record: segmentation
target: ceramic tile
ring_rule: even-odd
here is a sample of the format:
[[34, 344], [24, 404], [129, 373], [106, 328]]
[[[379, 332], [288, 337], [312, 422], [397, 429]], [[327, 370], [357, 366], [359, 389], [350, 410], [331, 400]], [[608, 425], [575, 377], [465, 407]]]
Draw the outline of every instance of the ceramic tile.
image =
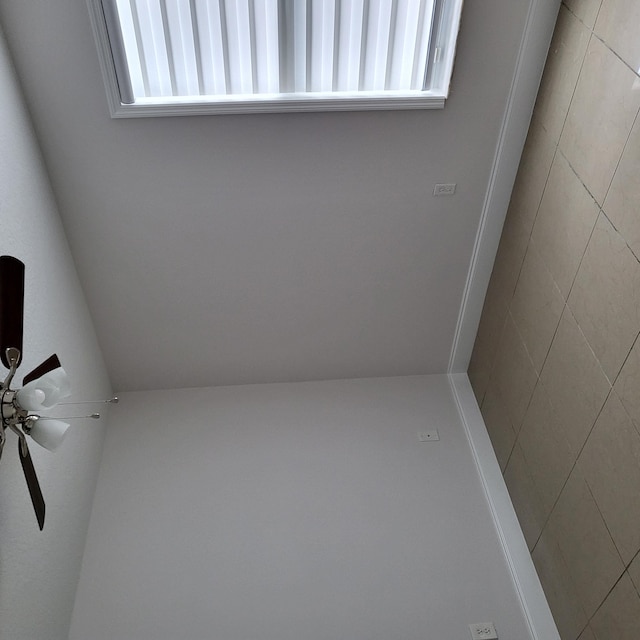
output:
[[533, 550], [540, 535], [548, 514], [545, 514], [540, 501], [527, 463], [520, 447], [516, 442], [504, 474], [504, 479], [508, 490], [529, 550]]
[[576, 456], [571, 450], [563, 434], [563, 427], [552, 408], [545, 388], [542, 383], [538, 383], [525, 417], [518, 441], [528, 465], [543, 511], [545, 518], [549, 515], [567, 479], [576, 460]]
[[518, 219], [506, 218], [484, 304], [478, 331], [469, 366], [468, 374], [478, 402], [481, 404], [490, 376], [496, 352], [508, 310], [508, 305], [512, 298], [529, 239], [529, 234]]
[[496, 383], [491, 383], [488, 388], [481, 407], [481, 412], [501, 469], [504, 471], [516, 439], [516, 435], [499, 390]]
[[575, 640], [585, 627], [588, 619], [580, 602], [576, 588], [557, 541], [549, 529], [545, 528], [539, 541], [532, 553], [532, 557], [546, 597], [559, 632], [563, 640]]
[[615, 380], [640, 330], [640, 264], [604, 214], [600, 214], [579, 270], [568, 303], [578, 323], [610, 381]]
[[640, 554], [638, 554], [629, 566], [627, 570], [630, 577], [636, 589], [636, 590], [640, 595]]
[[508, 312], [508, 306], [506, 300], [501, 296], [495, 281], [491, 280], [489, 285], [485, 300], [477, 334], [468, 369], [469, 378], [479, 405], [481, 405], [489, 382], [494, 360]]
[[476, 337], [467, 372], [472, 389], [478, 406], [482, 404], [486, 390], [490, 375], [490, 369], [481, 351], [481, 345]]
[[640, 106], [640, 86], [637, 75], [630, 69], [596, 37], [592, 36], [560, 140], [560, 148], [598, 203], [602, 204]]
[[592, 29], [595, 23], [602, 0], [564, 0], [564, 4], [590, 29]]
[[638, 29], [640, 22], [640, 3], [636, 0], [603, 0], [597, 19], [594, 31], [600, 37], [634, 70], [638, 70], [640, 66], [640, 41]]
[[595, 634], [597, 640], [637, 640], [639, 636], [640, 622], [640, 598], [627, 574], [624, 574], [618, 583], [614, 587], [601, 607], [590, 622], [590, 626]]
[[537, 375], [524, 345], [511, 316], [508, 314], [492, 373], [492, 377], [497, 384], [510, 417], [513, 428], [517, 435], [537, 380]]
[[549, 51], [537, 99], [535, 111], [536, 116], [548, 132], [554, 142], [558, 142], [563, 127], [591, 33], [566, 7], [561, 6]]
[[530, 234], [516, 217], [506, 217], [492, 272], [491, 279], [496, 290], [496, 294], [509, 303], [513, 295], [529, 241]]
[[469, 366], [469, 378], [479, 404], [482, 402], [493, 366], [494, 359], [512, 297], [529, 240], [529, 234], [516, 218], [507, 218], [502, 231], [486, 296]]
[[640, 209], [640, 159], [640, 118], [637, 118], [615, 174], [604, 204], [606, 214], [625, 240], [638, 259], [640, 259], [640, 217], [638, 213]]
[[579, 637], [578, 640], [597, 640], [593, 632], [589, 626], [587, 625]]
[[542, 126], [538, 123], [537, 119], [532, 119], [527, 139], [523, 151], [509, 206], [508, 217], [516, 217], [529, 234], [532, 229], [556, 149], [556, 143]]
[[626, 565], [631, 561], [640, 548], [640, 436], [614, 391], [609, 397], [586, 443], [579, 460], [580, 466], [616, 546]]
[[532, 239], [529, 245], [511, 305], [511, 312], [536, 370], [540, 372], [559, 322], [564, 306], [564, 298], [544, 264]]
[[603, 601], [624, 570], [624, 566], [579, 467], [574, 468], [550, 517], [547, 525], [557, 541], [570, 574], [583, 609], [589, 619]]
[[556, 154], [542, 200], [532, 234], [532, 238], [541, 257], [566, 300], [580, 263], [599, 213], [599, 208], [562, 155]]
[[637, 339], [615, 383], [614, 387], [625, 408], [634, 422], [638, 431], [640, 432], [640, 394], [638, 391], [640, 388], [640, 339]]
[[549, 399], [560, 422], [563, 426], [563, 434], [574, 454], [578, 455], [606, 399], [611, 387], [606, 377], [569, 309], [565, 307], [560, 323], [540, 378], [548, 394]]

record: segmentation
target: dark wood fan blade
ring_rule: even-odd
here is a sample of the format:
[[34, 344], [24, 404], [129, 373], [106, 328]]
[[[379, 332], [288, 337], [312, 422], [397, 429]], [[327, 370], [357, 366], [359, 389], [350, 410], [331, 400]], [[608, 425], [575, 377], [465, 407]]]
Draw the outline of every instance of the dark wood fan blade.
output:
[[6, 357], [6, 349], [12, 347], [22, 352], [23, 329], [24, 281], [25, 265], [19, 260], [10, 256], [0, 256], [0, 358], [5, 367], [10, 368], [10, 364]]
[[25, 440], [24, 445], [24, 456], [23, 453], [22, 439], [18, 444], [20, 458], [26, 481], [40, 530], [43, 529], [45, 517], [45, 504], [44, 500], [29, 451]]
[[34, 380], [38, 379], [47, 373], [61, 366], [61, 364], [56, 354], [51, 356], [32, 371], [25, 376], [23, 380], [23, 386]]

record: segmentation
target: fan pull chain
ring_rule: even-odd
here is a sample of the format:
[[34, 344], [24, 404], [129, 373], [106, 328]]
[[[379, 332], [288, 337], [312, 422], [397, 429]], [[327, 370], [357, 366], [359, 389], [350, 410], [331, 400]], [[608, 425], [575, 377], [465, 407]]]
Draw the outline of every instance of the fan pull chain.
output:
[[105, 400], [86, 401], [72, 402], [61, 402], [57, 403], [57, 406], [66, 405], [93, 404], [99, 404], [103, 403], [118, 404], [120, 399], [116, 396], [112, 397], [112, 398]]

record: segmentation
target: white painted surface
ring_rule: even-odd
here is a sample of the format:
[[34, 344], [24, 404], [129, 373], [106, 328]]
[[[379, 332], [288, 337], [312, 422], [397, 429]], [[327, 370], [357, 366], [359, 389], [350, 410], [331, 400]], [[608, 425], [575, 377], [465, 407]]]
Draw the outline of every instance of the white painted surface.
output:
[[[529, 5], [526, 0], [467, 0], [452, 97], [441, 113], [308, 114], [182, 119], [125, 123], [109, 121], [84, 3], [76, 0], [66, 3], [0, 2], [0, 17], [5, 24], [75, 254], [117, 386], [130, 389], [235, 382], [446, 371], [472, 249], [490, 178], [501, 123]], [[29, 505], [17, 458], [6, 454], [0, 465], [0, 640], [64, 639], [82, 548], [101, 433], [95, 422], [86, 429], [77, 428], [56, 455], [33, 450], [49, 507], [47, 530], [38, 536]], [[77, 398], [106, 394], [107, 383], [57, 215], [30, 131], [3, 57], [0, 180], [1, 248], [27, 262], [27, 327], [25, 372], [55, 349], [72, 375]], [[467, 359], [500, 228], [507, 196], [503, 189], [482, 240], [480, 265], [469, 277], [470, 313], [462, 312], [460, 340], [451, 363], [457, 372]], [[101, 590], [100, 577], [86, 569], [73, 634], [101, 613], [92, 595]], [[130, 540], [107, 541], [112, 555], [100, 551], [101, 528], [91, 535], [88, 566], [124, 568], [120, 557]], [[130, 619], [137, 620], [133, 606], [138, 598], [155, 613], [160, 604], [125, 587], [132, 600], [126, 603], [113, 579], [106, 601], [124, 606]], [[460, 186], [454, 198], [432, 199], [433, 184], [452, 180]], [[184, 550], [176, 538], [162, 549], [197, 565], [197, 550]], [[458, 603], [458, 585], [441, 567], [435, 581], [450, 589], [450, 600]], [[521, 125], [531, 105], [524, 92], [512, 106]], [[517, 160], [519, 139], [512, 145], [497, 168], [510, 180], [506, 159]], [[468, 586], [477, 597], [492, 599], [500, 589], [487, 590], [475, 579]], [[173, 500], [188, 491], [187, 478], [179, 488], [165, 482]], [[429, 452], [444, 442], [420, 444], [413, 424], [411, 442]], [[502, 618], [473, 609], [471, 621]], [[451, 524], [446, 502], [428, 493]], [[116, 429], [125, 447], [131, 432], [121, 423]], [[446, 486], [448, 498], [459, 489], [457, 477]], [[548, 11], [548, 0], [532, 0], [531, 7]], [[407, 600], [419, 626], [415, 593]], [[158, 419], [161, 435], [176, 436]], [[210, 606], [204, 596], [196, 596], [196, 607]], [[110, 483], [104, 491], [115, 498], [119, 493]], [[172, 582], [187, 590], [180, 573]], [[175, 461], [177, 446], [164, 459]], [[402, 606], [391, 596], [389, 607]], [[313, 522], [307, 511], [304, 526]]]
[[[505, 640], [530, 640], [529, 635], [446, 375], [424, 377], [359, 380], [128, 393], [111, 415], [69, 640], [202, 640], [206, 638], [282, 640], [342, 638], [377, 640], [457, 640], [468, 637], [470, 622], [492, 619]], [[441, 441], [425, 444], [417, 440], [418, 431], [437, 424]]]
[[[109, 385], [90, 319], [46, 175], [4, 46], [4, 39], [0, 33], [0, 220], [0, 253], [19, 257], [26, 265], [24, 360], [18, 372], [17, 381], [53, 352], [57, 352], [72, 381], [73, 399], [103, 397], [109, 393]], [[90, 424], [75, 422], [59, 450], [52, 454], [34, 443], [30, 448], [47, 506], [45, 529], [40, 533], [32, 508], [18, 457], [16, 437], [9, 433], [0, 466], [0, 640], [66, 640], [100, 456], [104, 425], [91, 420]]]
[[481, 414], [468, 378], [467, 374], [453, 374], [449, 376], [455, 399], [479, 473], [481, 484], [485, 492], [493, 519], [533, 638], [537, 640], [561, 640], [543, 591], [514, 509]]
[[[450, 97], [444, 110], [352, 113], [318, 113], [110, 120], [85, 1], [62, 2], [0, 2], [0, 12], [22, 80], [114, 385], [127, 390], [258, 382], [446, 372], [469, 265], [529, 7], [529, 0], [466, 0]], [[432, 198], [434, 184], [455, 182], [459, 186], [453, 198]]]

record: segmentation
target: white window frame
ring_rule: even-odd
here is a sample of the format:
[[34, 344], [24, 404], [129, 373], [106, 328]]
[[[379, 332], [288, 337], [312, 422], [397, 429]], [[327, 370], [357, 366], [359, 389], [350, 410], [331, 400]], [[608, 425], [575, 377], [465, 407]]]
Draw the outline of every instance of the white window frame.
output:
[[122, 46], [111, 48], [108, 23], [116, 24], [117, 17], [111, 0], [87, 0], [91, 22], [98, 49], [98, 56], [105, 85], [110, 113], [112, 118], [208, 115], [250, 113], [338, 111], [429, 109], [442, 109], [448, 96], [463, 0], [435, 0], [436, 11], [431, 44], [429, 71], [432, 89], [420, 91], [399, 91], [340, 93], [307, 93], [277, 94], [267, 97], [263, 94], [237, 96], [232, 94], [215, 97], [215, 102], [211, 102], [211, 96], [181, 98], [175, 97], [157, 103], [152, 99], [139, 99], [134, 102], [123, 102], [119, 88], [117, 68], [126, 67]]

